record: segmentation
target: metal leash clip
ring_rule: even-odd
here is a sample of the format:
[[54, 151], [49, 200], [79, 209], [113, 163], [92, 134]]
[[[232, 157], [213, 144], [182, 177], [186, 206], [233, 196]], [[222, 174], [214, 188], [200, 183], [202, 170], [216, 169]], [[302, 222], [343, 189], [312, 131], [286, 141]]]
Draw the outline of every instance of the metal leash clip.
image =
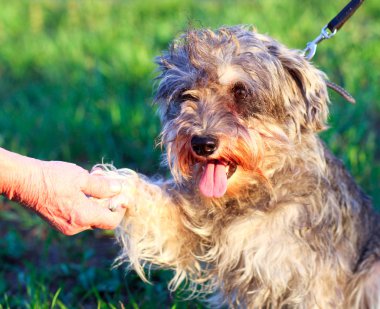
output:
[[308, 60], [312, 59], [316, 52], [318, 43], [326, 39], [333, 37], [336, 33], [345, 23], [355, 12], [364, 1], [365, 0], [351, 0], [328, 24], [322, 28], [320, 35], [312, 41], [308, 43], [302, 53], [304, 57]]
[[321, 33], [312, 41], [307, 43], [306, 47], [303, 51], [303, 55], [307, 60], [311, 60], [314, 56], [316, 52], [318, 44], [319, 43], [325, 39], [329, 39], [335, 35], [338, 29], [334, 29], [333, 33], [328, 31], [328, 26], [326, 25], [321, 29]]

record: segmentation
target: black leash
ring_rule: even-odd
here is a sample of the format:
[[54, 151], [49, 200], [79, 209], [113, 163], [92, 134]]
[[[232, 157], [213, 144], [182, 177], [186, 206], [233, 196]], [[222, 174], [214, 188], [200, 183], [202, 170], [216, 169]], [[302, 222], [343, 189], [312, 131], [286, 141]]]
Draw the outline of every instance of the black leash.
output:
[[355, 12], [364, 1], [365, 0], [353, 0], [345, 6], [339, 14], [335, 17], [327, 24], [327, 28], [332, 32], [339, 30], [345, 23]]
[[329, 39], [335, 35], [336, 33], [346, 22], [355, 12], [364, 1], [365, 0], [352, 0], [325, 26], [322, 28], [321, 32], [318, 37], [317, 37], [306, 45], [306, 49], [303, 51], [305, 58], [309, 60], [312, 59], [316, 52], [318, 43], [326, 39]]

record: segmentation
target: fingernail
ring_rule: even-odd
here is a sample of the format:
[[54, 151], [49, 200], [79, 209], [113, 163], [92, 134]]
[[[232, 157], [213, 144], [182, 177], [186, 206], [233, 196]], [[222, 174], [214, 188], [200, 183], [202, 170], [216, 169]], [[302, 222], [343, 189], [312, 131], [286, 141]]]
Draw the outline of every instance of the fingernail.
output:
[[110, 189], [113, 193], [117, 193], [121, 192], [122, 186], [122, 184], [118, 181], [113, 180], [113, 181], [110, 182]]

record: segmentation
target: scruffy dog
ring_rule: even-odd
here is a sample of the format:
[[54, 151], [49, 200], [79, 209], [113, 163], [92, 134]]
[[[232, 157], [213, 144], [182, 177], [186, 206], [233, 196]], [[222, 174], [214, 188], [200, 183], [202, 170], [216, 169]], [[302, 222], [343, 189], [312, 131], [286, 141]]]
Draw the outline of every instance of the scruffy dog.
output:
[[340, 161], [332, 155], [316, 134], [326, 127], [329, 100], [326, 88], [326, 76], [303, 57], [299, 51], [288, 49], [273, 39], [242, 26], [208, 30], [190, 30], [179, 38], [157, 60], [159, 71], [156, 99], [163, 126], [160, 140], [166, 151], [166, 160], [174, 179], [164, 180], [148, 179], [129, 170], [117, 171], [126, 181], [129, 210], [117, 234], [123, 249], [118, 262], [127, 261], [144, 280], [144, 268], [153, 266], [174, 270], [174, 277], [168, 286], [172, 291], [185, 284], [193, 293], [213, 293], [209, 300], [213, 305], [243, 308], [380, 308], [380, 218], [372, 208], [370, 201], [355, 183]]

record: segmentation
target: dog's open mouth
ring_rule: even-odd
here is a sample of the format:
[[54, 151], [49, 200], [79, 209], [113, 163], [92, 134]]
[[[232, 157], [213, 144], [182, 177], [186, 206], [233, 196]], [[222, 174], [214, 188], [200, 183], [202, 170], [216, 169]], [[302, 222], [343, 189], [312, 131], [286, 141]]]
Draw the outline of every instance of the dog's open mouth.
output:
[[228, 179], [233, 175], [237, 168], [237, 165], [231, 162], [227, 162], [219, 160], [210, 160], [205, 162], [199, 184], [199, 188], [201, 193], [205, 196], [211, 198], [211, 197], [220, 198], [226, 193], [227, 189], [227, 183]]

